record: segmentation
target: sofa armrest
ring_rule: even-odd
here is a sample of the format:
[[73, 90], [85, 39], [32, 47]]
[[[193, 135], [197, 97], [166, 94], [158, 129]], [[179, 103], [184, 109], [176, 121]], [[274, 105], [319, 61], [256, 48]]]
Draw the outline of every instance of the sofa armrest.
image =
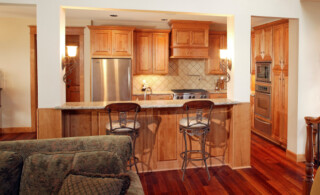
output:
[[140, 180], [139, 176], [134, 172], [130, 170], [130, 171], [127, 172], [130, 177], [130, 186], [127, 192], [127, 195], [144, 195], [144, 191], [141, 183]]

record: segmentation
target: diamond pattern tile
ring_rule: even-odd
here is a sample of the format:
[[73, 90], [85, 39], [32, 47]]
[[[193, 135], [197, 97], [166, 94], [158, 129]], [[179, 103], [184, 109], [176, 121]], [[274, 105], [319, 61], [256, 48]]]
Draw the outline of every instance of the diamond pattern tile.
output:
[[214, 89], [217, 81], [220, 75], [205, 75], [205, 59], [170, 59], [169, 64], [168, 75], [138, 75], [133, 77], [133, 91], [141, 91], [143, 80], [146, 80], [148, 84], [152, 89], [154, 91], [169, 91], [172, 89], [178, 89], [189, 88], [194, 89], [199, 88], [203, 89], [210, 90]]

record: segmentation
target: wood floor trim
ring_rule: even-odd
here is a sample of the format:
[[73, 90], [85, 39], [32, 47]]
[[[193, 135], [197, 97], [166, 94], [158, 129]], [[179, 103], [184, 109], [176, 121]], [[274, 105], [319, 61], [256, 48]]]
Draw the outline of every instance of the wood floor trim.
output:
[[11, 127], [9, 128], [2, 128], [0, 131], [3, 134], [18, 133], [28, 133], [35, 132], [35, 130], [31, 127]]
[[304, 162], [305, 160], [305, 155], [303, 154], [297, 154], [287, 149], [286, 152], [286, 158], [287, 158], [296, 162]]

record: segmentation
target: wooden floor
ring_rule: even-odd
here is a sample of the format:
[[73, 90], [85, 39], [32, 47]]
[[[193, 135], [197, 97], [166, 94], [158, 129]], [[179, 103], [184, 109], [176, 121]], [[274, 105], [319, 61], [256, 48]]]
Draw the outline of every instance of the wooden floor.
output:
[[207, 182], [207, 175], [204, 169], [188, 169], [186, 172], [186, 176], [184, 182], [181, 180], [182, 174], [181, 170], [139, 174], [145, 193], [148, 194], [230, 194], [302, 194], [303, 178], [305, 171], [305, 167], [303, 163], [297, 163], [286, 159], [285, 155], [285, 151], [253, 134], [252, 133], [251, 162], [252, 168], [237, 170], [233, 170], [227, 166], [209, 168], [211, 176], [211, 181]]
[[[285, 151], [261, 138], [253, 134], [252, 135], [251, 160], [252, 168], [237, 170], [233, 170], [226, 166], [210, 168], [211, 181], [207, 182], [207, 176], [205, 170], [201, 168], [197, 169], [187, 169], [184, 182], [181, 180], [182, 174], [181, 170], [149, 173], [143, 173], [139, 175], [145, 192], [147, 194], [234, 194], [302, 194], [303, 177], [305, 172], [305, 167], [303, 163], [296, 163], [285, 158]], [[9, 140], [35, 139], [35, 134], [25, 133], [27, 134], [9, 134], [0, 136], [0, 141]]]

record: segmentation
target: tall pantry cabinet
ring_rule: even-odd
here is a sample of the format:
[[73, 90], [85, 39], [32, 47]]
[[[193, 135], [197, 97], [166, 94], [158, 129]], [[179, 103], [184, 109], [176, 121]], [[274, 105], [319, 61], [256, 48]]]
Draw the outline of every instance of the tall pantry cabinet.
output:
[[[288, 28], [289, 22], [285, 19], [254, 27], [254, 31], [252, 33], [252, 48], [251, 55], [253, 56], [251, 64], [255, 64], [257, 62], [272, 62], [271, 75], [272, 73], [271, 90], [271, 113], [272, 133], [268, 135], [253, 128], [253, 132], [254, 132], [272, 141], [285, 148], [287, 145], [287, 132], [288, 110], [288, 69], [289, 65], [288, 58], [288, 52], [289, 44], [288, 42], [289, 32]], [[255, 67], [251, 67], [251, 75], [256, 73]]]
[[284, 22], [273, 26], [273, 66], [272, 73], [273, 71], [272, 88], [272, 127], [272, 135], [275, 140], [279, 141], [281, 146], [286, 147], [287, 145], [287, 132], [288, 110], [288, 50], [289, 46], [288, 39], [288, 22]]

